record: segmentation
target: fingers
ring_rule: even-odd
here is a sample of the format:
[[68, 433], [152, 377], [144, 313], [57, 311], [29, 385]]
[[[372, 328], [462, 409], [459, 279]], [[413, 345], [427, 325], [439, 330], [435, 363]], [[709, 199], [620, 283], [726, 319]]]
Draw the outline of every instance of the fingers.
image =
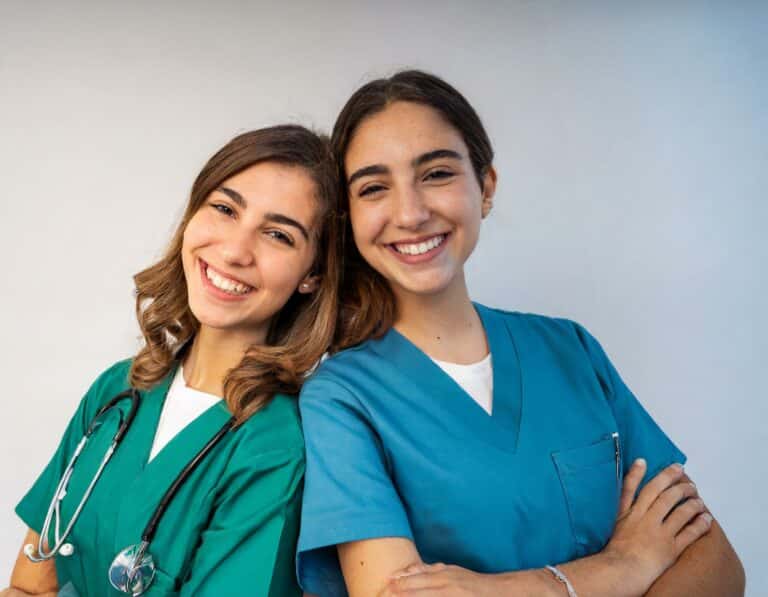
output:
[[688, 546], [703, 536], [710, 530], [713, 520], [712, 516], [707, 511], [700, 514], [677, 535], [675, 539], [675, 544], [678, 554], [682, 553]]
[[668, 517], [664, 523], [675, 535], [681, 531], [686, 525], [699, 515], [705, 512], [706, 508], [703, 501], [699, 498], [693, 498], [678, 506]]
[[637, 490], [641, 482], [645, 475], [647, 468], [647, 464], [644, 459], [638, 458], [633, 463], [627, 474], [625, 475], [619, 505], [618, 518], [622, 518], [630, 509], [634, 501]]
[[650, 514], [661, 523], [676, 507], [682, 506], [681, 502], [686, 499], [698, 497], [698, 492], [696, 486], [690, 482], [680, 482], [669, 487], [660, 494], [649, 510]]
[[663, 470], [647, 483], [645, 487], [640, 491], [634, 508], [642, 514], [645, 514], [651, 507], [662, 492], [679, 481], [684, 474], [682, 465], [678, 464], [673, 464]]

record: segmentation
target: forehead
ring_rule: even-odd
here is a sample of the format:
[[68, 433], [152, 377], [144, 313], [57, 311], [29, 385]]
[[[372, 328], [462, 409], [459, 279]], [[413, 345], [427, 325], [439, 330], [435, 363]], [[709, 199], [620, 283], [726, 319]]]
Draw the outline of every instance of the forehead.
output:
[[277, 195], [294, 194], [314, 196], [315, 188], [314, 181], [306, 170], [298, 166], [284, 164], [271, 161], [264, 161], [250, 166], [225, 180], [222, 185], [231, 187], [236, 186], [238, 190], [246, 191], [251, 190], [255, 192], [268, 192]]
[[247, 202], [248, 210], [275, 211], [282, 213], [309, 213], [310, 217], [318, 207], [316, 185], [310, 174], [302, 167], [266, 161], [251, 166], [222, 182], [220, 186], [228, 187], [238, 192]]
[[348, 147], [345, 157], [345, 168], [348, 173], [371, 164], [395, 164], [399, 162], [410, 162], [414, 157], [436, 149], [452, 149], [466, 156], [467, 149], [460, 133], [434, 108], [418, 103], [399, 101], [391, 104], [381, 111], [363, 120], [357, 128]]

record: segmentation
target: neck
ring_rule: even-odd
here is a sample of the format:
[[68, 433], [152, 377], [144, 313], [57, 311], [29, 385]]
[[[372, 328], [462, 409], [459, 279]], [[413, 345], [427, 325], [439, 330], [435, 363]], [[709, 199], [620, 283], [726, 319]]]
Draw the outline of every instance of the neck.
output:
[[398, 312], [395, 328], [424, 352], [430, 356], [439, 360], [465, 364], [477, 362], [487, 355], [488, 348], [482, 323], [470, 299], [463, 272], [446, 289], [437, 294], [423, 295], [395, 291]]
[[221, 330], [201, 325], [183, 362], [185, 383], [189, 387], [218, 396], [223, 396], [223, 390], [224, 380], [228, 372], [239, 364], [248, 348], [256, 344], [264, 344], [266, 337], [266, 329], [258, 333], [242, 334], [228, 330]]

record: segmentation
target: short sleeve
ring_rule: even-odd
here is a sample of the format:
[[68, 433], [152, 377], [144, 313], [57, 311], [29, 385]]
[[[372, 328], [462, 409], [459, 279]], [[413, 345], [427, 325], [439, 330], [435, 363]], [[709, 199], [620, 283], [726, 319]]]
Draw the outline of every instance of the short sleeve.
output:
[[54, 454], [48, 464], [27, 493], [18, 504], [15, 510], [17, 514], [27, 526], [39, 534], [41, 530], [54, 493], [72, 456], [77, 445], [84, 435], [92, 417], [95, 415], [105, 387], [116, 372], [126, 362], [121, 362], [104, 372], [96, 379], [80, 402], [78, 407], [65, 430], [64, 434]]
[[222, 483], [221, 495], [217, 497], [211, 519], [202, 533], [200, 543], [195, 551], [187, 576], [180, 589], [180, 596], [217, 597], [224, 595], [257, 595], [265, 597], [288, 597], [301, 595], [295, 576], [294, 560], [300, 515], [301, 483], [304, 470], [304, 457], [302, 449], [289, 449], [260, 454], [243, 460]]
[[612, 409], [618, 428], [622, 453], [622, 463], [625, 474], [636, 458], [643, 458], [647, 461], [648, 467], [643, 485], [664, 468], [675, 462], [685, 464], [686, 456], [662, 430], [626, 385], [596, 339], [580, 326], [576, 325], [577, 334], [588, 353], [601, 385]]
[[380, 439], [370, 424], [363, 408], [345, 387], [333, 380], [315, 376], [307, 382], [302, 390], [299, 403], [305, 439], [307, 464], [301, 531], [297, 559], [297, 574], [302, 588], [309, 593], [328, 597], [347, 595], [335, 547], [339, 543], [383, 537], [404, 537], [412, 540], [413, 536], [405, 510], [391, 479]]

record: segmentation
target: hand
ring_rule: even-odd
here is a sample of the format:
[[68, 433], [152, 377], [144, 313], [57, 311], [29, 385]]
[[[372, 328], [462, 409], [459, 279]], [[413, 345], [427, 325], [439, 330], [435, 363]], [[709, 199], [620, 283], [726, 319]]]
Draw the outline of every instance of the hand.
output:
[[685, 480], [682, 465], [673, 465], [665, 469], [645, 485], [635, 501], [635, 494], [646, 471], [646, 462], [641, 459], [633, 464], [625, 479], [619, 506], [619, 513], [613, 535], [602, 554], [622, 566], [626, 573], [625, 577], [630, 586], [637, 589], [637, 594], [644, 594], [654, 581], [673, 564], [687, 547], [708, 532], [713, 519], [707, 512], [694, 484]]
[[502, 585], [503, 581], [501, 575], [481, 574], [456, 566], [439, 563], [433, 565], [423, 564], [415, 564], [395, 574], [378, 597], [410, 596], [427, 597], [437, 596], [444, 597], [498, 597], [503, 591]]

